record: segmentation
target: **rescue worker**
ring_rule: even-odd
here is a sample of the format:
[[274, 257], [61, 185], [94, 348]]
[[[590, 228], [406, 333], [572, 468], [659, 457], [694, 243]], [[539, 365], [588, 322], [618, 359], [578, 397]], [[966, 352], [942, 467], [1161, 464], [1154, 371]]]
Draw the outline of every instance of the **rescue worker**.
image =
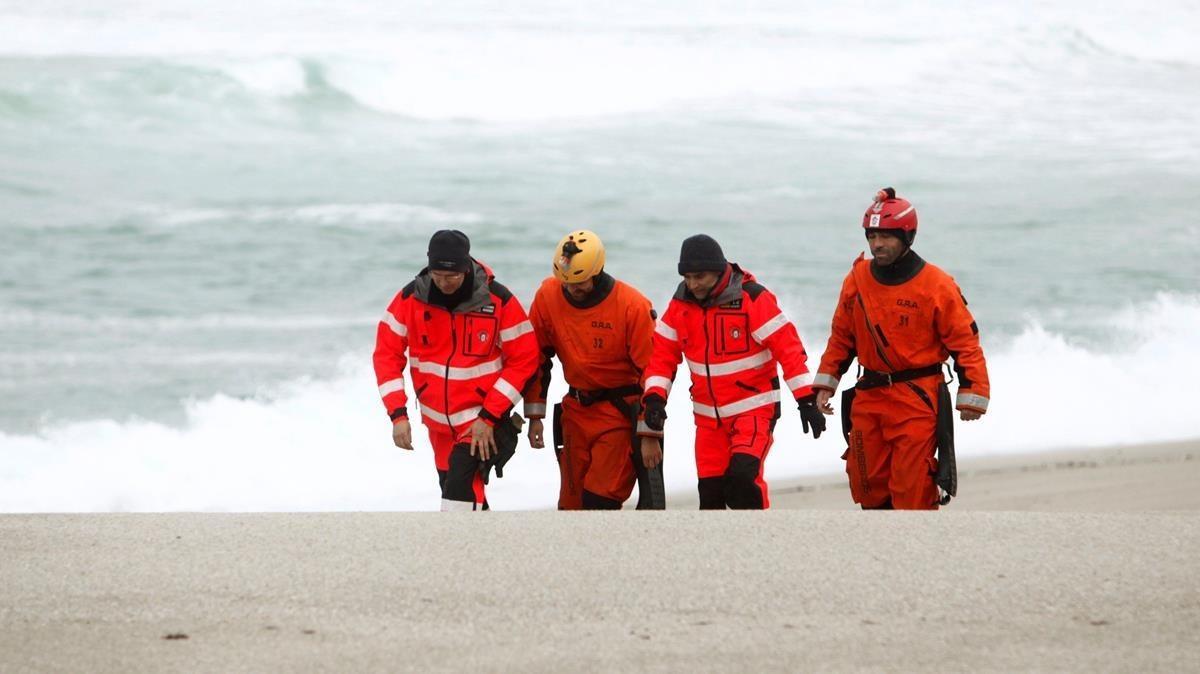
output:
[[641, 477], [638, 508], [661, 508], [666, 504], [650, 501], [653, 494], [662, 500], [661, 473], [652, 477], [641, 470], [640, 449], [635, 458], [634, 431], [641, 390], [640, 377], [650, 358], [655, 317], [650, 301], [634, 288], [605, 272], [606, 253], [602, 241], [593, 231], [577, 230], [564, 236], [553, 252], [552, 275], [543, 281], [531, 305], [530, 317], [541, 352], [540, 377], [533, 378], [525, 392], [524, 412], [530, 423], [528, 438], [532, 448], [545, 447], [543, 420], [554, 355], [560, 359], [569, 389], [561, 404], [555, 405], [554, 426], [562, 432], [555, 441], [560, 471], [559, 510], [619, 509], [630, 496], [637, 476]]
[[769, 507], [768, 487], [763, 477], [763, 465], [773, 442], [773, 430], [780, 413], [779, 366], [783, 369], [784, 383], [799, 407], [804, 431], [818, 438], [825, 427], [825, 419], [816, 407], [806, 353], [795, 327], [779, 308], [775, 296], [746, 271], [726, 261], [719, 243], [702, 233], [683, 240], [677, 272], [684, 277], [655, 330], [653, 355], [644, 375], [643, 420], [639, 430], [645, 464], [654, 465], [663, 457], [659, 442], [666, 417], [665, 405], [678, 364], [685, 358], [691, 373], [691, 393], [696, 427], [695, 448], [700, 509], [764, 509]]
[[441, 489], [443, 511], [488, 509], [480, 463], [491, 460], [498, 449], [497, 436], [511, 428], [493, 429], [500, 424], [511, 424], [509, 412], [537, 366], [537, 347], [533, 329], [518, 299], [494, 278], [493, 270], [471, 257], [469, 237], [457, 230], [440, 230], [431, 237], [427, 253], [429, 265], [394, 297], [378, 326], [374, 362], [380, 396], [393, 422], [393, 442], [400, 448], [412, 450], [410, 418], [403, 374], [407, 364], [423, 423], [429, 432]]
[[[955, 407], [966, 422], [978, 419], [988, 410], [989, 380], [976, 324], [956, 283], [945, 271], [927, 262], [912, 249], [918, 222], [916, 209], [890, 187], [879, 191], [861, 221], [873, 258], [868, 262], [861, 253], [844, 281], [832, 322], [831, 334], [814, 381], [819, 409], [826, 414], [834, 413], [829, 400], [855, 357], [863, 371], [854, 388], [843, 394], [842, 417], [849, 448], [844, 456], [852, 497], [864, 509], [935, 509], [956, 492], [952, 460], [952, 415], [948, 390], [941, 372], [947, 356], [954, 358], [959, 387]], [[940, 444], [942, 455], [941, 476], [935, 450]]]

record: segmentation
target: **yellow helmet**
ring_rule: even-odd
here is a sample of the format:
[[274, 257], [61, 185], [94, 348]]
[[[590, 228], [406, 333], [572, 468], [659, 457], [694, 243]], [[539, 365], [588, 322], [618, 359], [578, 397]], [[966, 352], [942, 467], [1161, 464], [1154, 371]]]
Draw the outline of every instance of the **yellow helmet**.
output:
[[568, 234], [560, 241], [555, 250], [552, 264], [554, 276], [564, 283], [571, 284], [582, 283], [598, 275], [603, 269], [605, 262], [605, 249], [601, 240], [594, 232], [587, 230], [576, 230]]

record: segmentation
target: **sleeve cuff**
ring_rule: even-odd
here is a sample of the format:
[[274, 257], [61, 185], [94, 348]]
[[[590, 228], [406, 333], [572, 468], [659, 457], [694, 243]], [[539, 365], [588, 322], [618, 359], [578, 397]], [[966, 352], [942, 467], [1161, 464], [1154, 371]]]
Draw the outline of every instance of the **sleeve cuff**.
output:
[[406, 406], [402, 406], [390, 412], [389, 416], [393, 422], [409, 419]]
[[960, 391], [956, 397], [956, 410], [969, 409], [982, 413], [986, 413], [988, 407], [989, 399], [983, 396], [968, 392], [964, 392]]
[[826, 373], [817, 373], [814, 378], [811, 388], [821, 390], [827, 390], [833, 392], [837, 390], [840, 378]]
[[547, 407], [545, 403], [524, 403], [524, 416], [531, 419], [540, 418], [544, 418], [546, 415]]

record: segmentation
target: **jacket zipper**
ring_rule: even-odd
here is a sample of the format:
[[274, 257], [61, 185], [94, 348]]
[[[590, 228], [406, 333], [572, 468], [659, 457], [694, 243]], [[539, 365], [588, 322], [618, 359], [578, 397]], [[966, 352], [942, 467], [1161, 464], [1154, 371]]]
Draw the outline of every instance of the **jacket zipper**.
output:
[[456, 433], [450, 417], [450, 409], [449, 386], [451, 362], [457, 348], [457, 335], [455, 327], [455, 318], [453, 312], [447, 311], [449, 318], [452, 336], [452, 348], [445, 365], [444, 388], [444, 395], [443, 399], [445, 407], [445, 412], [447, 424], [450, 428], [452, 437], [456, 437]]
[[710, 346], [711, 348], [707, 319], [707, 307], [702, 308], [702, 322], [706, 339], [704, 356], [705, 360], [706, 384], [713, 404], [714, 414], [718, 424], [722, 423], [714, 390], [712, 384], [712, 378], [709, 360]]

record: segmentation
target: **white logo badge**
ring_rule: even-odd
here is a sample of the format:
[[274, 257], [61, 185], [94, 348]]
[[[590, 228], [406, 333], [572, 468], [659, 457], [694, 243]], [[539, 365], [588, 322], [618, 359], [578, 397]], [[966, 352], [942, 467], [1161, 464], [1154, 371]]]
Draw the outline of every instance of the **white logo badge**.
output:
[[870, 216], [869, 227], [879, 227], [881, 218], [880, 214], [873, 214]]

